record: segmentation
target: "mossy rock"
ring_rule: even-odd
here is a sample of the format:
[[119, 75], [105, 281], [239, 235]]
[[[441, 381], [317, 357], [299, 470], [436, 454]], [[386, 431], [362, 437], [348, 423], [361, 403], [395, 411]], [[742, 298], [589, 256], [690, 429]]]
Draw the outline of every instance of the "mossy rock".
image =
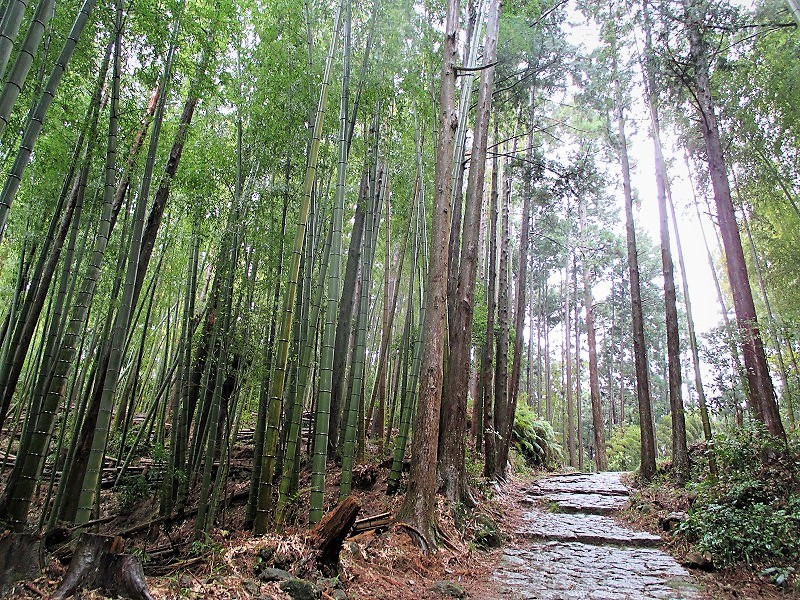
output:
[[480, 548], [485, 549], [496, 548], [502, 546], [504, 541], [503, 536], [496, 522], [487, 515], [481, 514], [476, 517], [476, 527], [474, 539], [476, 545]]

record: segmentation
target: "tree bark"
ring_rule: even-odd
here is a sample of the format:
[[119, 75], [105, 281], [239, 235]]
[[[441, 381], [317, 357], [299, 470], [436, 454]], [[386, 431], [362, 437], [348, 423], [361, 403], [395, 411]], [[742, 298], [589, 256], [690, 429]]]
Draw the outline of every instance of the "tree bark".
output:
[[535, 93], [535, 87], [532, 87], [529, 93], [527, 150], [526, 154], [527, 160], [523, 190], [523, 204], [517, 272], [515, 310], [513, 358], [509, 384], [508, 412], [505, 432], [501, 431], [502, 439], [500, 460], [505, 464], [509, 453], [514, 420], [520, 385], [526, 310], [526, 296], [528, 285], [528, 263], [531, 198], [533, 191], [533, 144]]
[[502, 458], [503, 433], [506, 429], [509, 418], [508, 411], [508, 357], [509, 335], [509, 296], [510, 292], [509, 271], [509, 207], [511, 191], [511, 177], [510, 160], [507, 160], [503, 173], [502, 208], [502, 216], [498, 281], [498, 290], [497, 315], [499, 327], [496, 348], [495, 379], [494, 384], [494, 422], [496, 475], [505, 478], [507, 473], [507, 467]]
[[459, 21], [459, 0], [448, 0], [446, 18], [441, 76], [439, 135], [436, 158], [434, 208], [432, 218], [431, 240], [428, 272], [425, 320], [423, 326], [425, 333], [422, 351], [418, 406], [411, 452], [412, 459], [407, 491], [400, 512], [400, 519], [416, 527], [429, 545], [434, 542], [436, 465], [443, 372], [442, 362], [446, 320], [448, 247], [449, 243], [449, 220], [454, 137], [458, 122], [455, 106], [455, 93], [458, 25]]
[[[493, 153], [492, 164], [491, 186], [489, 198], [489, 232], [488, 241], [489, 245], [486, 336], [482, 359], [482, 375], [483, 431], [478, 434], [483, 436], [484, 458], [484, 476], [490, 479], [495, 479], [497, 472], [494, 423], [492, 406], [493, 372], [495, 312], [496, 308], [497, 252], [498, 191], [499, 163], [497, 153]], [[498, 140], [498, 118], [495, 116], [494, 129], [494, 141]]]
[[500, 0], [491, 0], [484, 49], [484, 67], [480, 79], [471, 158], [464, 208], [464, 220], [454, 310], [449, 316], [450, 349], [441, 424], [442, 432], [439, 456], [439, 472], [442, 492], [451, 500], [473, 503], [466, 479], [465, 460], [467, 420], [467, 397], [471, 361], [474, 294], [478, 258], [481, 216], [492, 91], [499, 25]]
[[682, 396], [682, 378], [680, 358], [680, 344], [676, 293], [674, 277], [674, 267], [671, 250], [667, 206], [667, 195], [668, 181], [660, 134], [660, 121], [655, 72], [655, 68], [651, 61], [652, 45], [647, 0], [645, 0], [643, 10], [645, 17], [645, 60], [642, 66], [645, 80], [645, 99], [648, 106], [651, 125], [651, 135], [653, 143], [660, 230], [660, 234], [667, 342], [668, 370], [668, 388], [670, 412], [672, 427], [672, 465], [676, 483], [683, 485], [689, 474], [689, 463], [684, 410]]
[[[598, 472], [605, 471], [608, 467], [605, 441], [604, 422], [602, 410], [602, 400], [600, 390], [598, 364], [596, 336], [593, 295], [591, 289], [592, 278], [591, 271], [586, 255], [584, 255], [582, 272], [583, 276], [585, 315], [587, 334], [590, 388], [590, 396], [591, 402], [595, 467]], [[579, 211], [580, 227], [582, 235], [585, 235], [586, 221], [586, 206], [582, 202]]]
[[614, 89], [616, 100], [616, 111], [617, 127], [625, 203], [627, 251], [632, 317], [632, 331], [636, 376], [637, 397], [639, 410], [639, 420], [641, 439], [641, 462], [639, 475], [645, 481], [651, 481], [656, 472], [655, 457], [655, 442], [650, 392], [648, 363], [643, 324], [643, 313], [640, 288], [640, 280], [633, 214], [633, 205], [622, 93], [617, 64], [617, 55], [616, 40], [612, 40], [612, 64], [614, 79]]
[[764, 424], [768, 433], [784, 441], [786, 436], [780, 416], [758, 324], [738, 227], [733, 206], [722, 145], [719, 133], [714, 103], [711, 93], [708, 53], [701, 29], [707, 6], [702, 0], [684, 0], [690, 47], [690, 56], [694, 71], [695, 94], [700, 126], [704, 141], [720, 231], [725, 252], [727, 270], [731, 289], [739, 334], [739, 342], [745, 366], [748, 385], [748, 398], [756, 415]]

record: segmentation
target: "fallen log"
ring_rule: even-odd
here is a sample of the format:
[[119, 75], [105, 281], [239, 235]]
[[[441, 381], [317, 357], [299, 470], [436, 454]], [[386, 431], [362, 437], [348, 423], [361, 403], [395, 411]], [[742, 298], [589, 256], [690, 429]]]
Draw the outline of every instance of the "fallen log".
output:
[[338, 575], [339, 567], [339, 556], [343, 543], [354, 524], [360, 508], [360, 503], [356, 496], [350, 495], [334, 509], [323, 517], [319, 524], [311, 532], [311, 543], [316, 551], [315, 561], [317, 566], [326, 576], [331, 577]]
[[387, 527], [393, 522], [393, 518], [391, 512], [385, 512], [362, 519], [356, 520], [350, 533], [350, 537], [372, 530]]
[[64, 600], [82, 589], [100, 589], [111, 595], [136, 600], [153, 600], [146, 583], [141, 563], [137, 557], [131, 555], [123, 554], [124, 542], [122, 538], [84, 533], [80, 537], [68, 570], [56, 592], [51, 596], [51, 600]]

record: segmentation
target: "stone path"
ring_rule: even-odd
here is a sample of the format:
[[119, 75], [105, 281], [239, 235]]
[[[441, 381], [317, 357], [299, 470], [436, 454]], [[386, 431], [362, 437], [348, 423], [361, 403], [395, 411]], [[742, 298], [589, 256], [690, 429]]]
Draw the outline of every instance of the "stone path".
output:
[[571, 599], [616, 599], [647, 600], [653, 599], [694, 600], [701, 597], [691, 575], [670, 556], [659, 549], [661, 538], [620, 525], [609, 516], [625, 506], [630, 492], [620, 479], [620, 473], [558, 475], [537, 481], [527, 491], [525, 502], [532, 505], [516, 535], [526, 541], [518, 548], [506, 549], [494, 576], [501, 598], [554, 600]]

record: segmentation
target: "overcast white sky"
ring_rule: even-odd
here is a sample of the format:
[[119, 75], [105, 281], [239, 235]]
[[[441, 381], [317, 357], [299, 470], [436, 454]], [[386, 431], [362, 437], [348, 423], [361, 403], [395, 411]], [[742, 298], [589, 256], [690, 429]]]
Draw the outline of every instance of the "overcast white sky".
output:
[[[683, 157], [674, 146], [674, 138], [668, 130], [662, 132], [665, 158], [673, 164], [669, 174], [672, 183], [671, 189], [674, 200], [686, 265], [688, 284], [696, 327], [699, 334], [709, 330], [721, 321], [721, 313], [703, 241], [701, 228], [692, 205], [692, 190]], [[654, 165], [653, 144], [649, 136], [649, 121], [643, 101], [641, 87], [631, 91], [635, 102], [626, 116], [631, 123], [628, 133], [629, 152], [632, 163], [632, 183], [641, 201], [641, 206], [634, 216], [637, 225], [647, 231], [655, 243], [659, 243], [660, 239]], [[597, 26], [588, 23], [572, 4], [565, 29], [570, 42], [590, 50], [599, 44]], [[704, 213], [704, 198], [699, 196], [704, 227], [714, 254], [718, 255], [712, 223]], [[676, 270], [676, 284], [681, 287], [677, 253], [672, 235], [673, 256]], [[620, 214], [624, 214], [621, 195], [619, 191]], [[679, 303], [683, 300], [679, 289]]]

